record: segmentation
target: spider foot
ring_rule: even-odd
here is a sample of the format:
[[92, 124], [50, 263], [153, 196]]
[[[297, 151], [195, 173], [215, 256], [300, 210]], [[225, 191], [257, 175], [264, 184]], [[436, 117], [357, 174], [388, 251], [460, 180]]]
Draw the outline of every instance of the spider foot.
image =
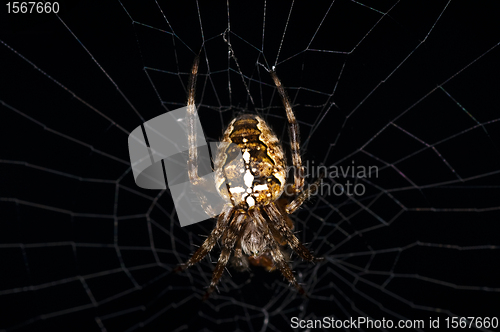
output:
[[174, 273], [178, 273], [183, 271], [184, 270], [188, 268], [188, 265], [184, 263], [180, 264], [173, 270]]
[[309, 298], [309, 297], [307, 293], [301, 285], [297, 284], [295, 286], [297, 289], [300, 295], [304, 296], [305, 298]]
[[202, 300], [203, 302], [207, 300], [210, 296], [213, 291], [214, 291], [215, 287], [216, 286], [209, 286], [207, 290], [202, 298]]

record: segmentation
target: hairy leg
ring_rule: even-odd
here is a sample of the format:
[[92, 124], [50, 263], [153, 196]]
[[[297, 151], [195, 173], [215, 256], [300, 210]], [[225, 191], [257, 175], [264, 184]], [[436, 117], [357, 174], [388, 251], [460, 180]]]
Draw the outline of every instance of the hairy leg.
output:
[[235, 244], [238, 240], [240, 236], [248, 216], [244, 214], [240, 214], [233, 219], [223, 237], [222, 242], [222, 250], [212, 276], [212, 280], [207, 291], [202, 299], [205, 300], [208, 298], [215, 288], [223, 274], [225, 268], [229, 260], [230, 255], [233, 248]]
[[323, 172], [318, 179], [305, 190], [302, 192], [292, 201], [285, 207], [285, 211], [287, 214], [291, 214], [297, 210], [302, 204], [310, 198], [311, 194], [315, 194], [319, 190], [322, 179], [326, 176]]
[[265, 205], [264, 209], [268, 215], [271, 222], [271, 226], [275, 229], [296, 253], [305, 260], [313, 262], [318, 262], [323, 260], [325, 258], [319, 258], [314, 256], [298, 239], [292, 231], [286, 224], [286, 221], [274, 203], [271, 204], [266, 206]]
[[214, 207], [211, 206], [207, 197], [200, 189], [210, 192], [213, 191], [213, 183], [211, 183], [204, 178], [199, 177], [198, 170], [198, 159], [197, 140], [196, 123], [197, 115], [195, 101], [196, 85], [199, 63], [199, 55], [197, 55], [194, 60], [190, 76], [188, 81], [187, 114], [186, 120], [187, 124], [188, 134], [189, 158], [187, 163], [188, 171], [188, 175], [191, 183], [194, 188], [192, 188], [199, 200], [201, 206], [208, 217], [212, 218], [218, 215], [220, 211], [216, 211]]
[[294, 188], [296, 193], [300, 192], [304, 184], [304, 171], [301, 158], [300, 151], [300, 134], [299, 127], [292, 109], [291, 105], [290, 100], [281, 82], [273, 69], [270, 73], [273, 80], [277, 88], [285, 108], [289, 125], [289, 133], [294, 171]]
[[192, 183], [196, 185], [202, 180], [198, 175], [198, 155], [196, 143], [197, 139], [196, 132], [196, 125], [195, 120], [197, 116], [195, 102], [196, 83], [197, 79], [199, 62], [199, 55], [197, 55], [194, 61], [189, 79], [188, 84], [187, 117], [188, 138], [189, 152], [188, 171], [189, 177]]
[[234, 213], [234, 210], [231, 205], [227, 205], [219, 216], [216, 226], [195, 253], [191, 256], [189, 260], [182, 264], [178, 265], [174, 271], [179, 272], [195, 264], [205, 257], [212, 249], [218, 240], [226, 230], [232, 217]]
[[276, 266], [287, 280], [298, 290], [300, 294], [305, 295], [305, 291], [300, 285], [297, 281], [290, 267], [287, 262], [285, 257], [281, 251], [278, 243], [273, 236], [264, 218], [258, 209], [250, 209], [249, 212], [252, 218], [256, 221], [262, 224], [262, 227], [265, 231], [265, 239], [269, 246], [269, 250], [272, 258]]

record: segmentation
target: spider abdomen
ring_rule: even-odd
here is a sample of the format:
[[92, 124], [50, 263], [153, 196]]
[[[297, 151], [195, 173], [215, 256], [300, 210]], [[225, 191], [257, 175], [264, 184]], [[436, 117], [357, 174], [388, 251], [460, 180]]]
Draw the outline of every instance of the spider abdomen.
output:
[[220, 145], [215, 162], [217, 189], [222, 197], [245, 210], [255, 205], [263, 206], [275, 201], [282, 195], [286, 181], [286, 163], [283, 150], [276, 136], [267, 124], [261, 117], [254, 115], [241, 115], [233, 120], [228, 126], [224, 133], [222, 141], [230, 144]]

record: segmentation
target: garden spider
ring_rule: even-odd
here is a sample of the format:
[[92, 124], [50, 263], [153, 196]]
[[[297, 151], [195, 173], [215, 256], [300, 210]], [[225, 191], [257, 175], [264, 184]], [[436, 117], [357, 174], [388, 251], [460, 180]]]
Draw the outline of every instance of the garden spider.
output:
[[[273, 68], [270, 73], [282, 100], [287, 115], [294, 172], [294, 184], [287, 184], [287, 174], [286, 161], [282, 147], [276, 136], [262, 118], [256, 115], [241, 115], [232, 120], [225, 131], [214, 161], [216, 190], [226, 202], [220, 214], [208, 206], [206, 197], [199, 193], [201, 204], [208, 215], [218, 217], [216, 226], [200, 247], [185, 263], [179, 265], [174, 271], [179, 272], [197, 263], [209, 253], [217, 242], [221, 238], [221, 253], [213, 273], [212, 280], [203, 299], [207, 299], [218, 283], [233, 251], [232, 266], [241, 271], [248, 269], [250, 263], [263, 266], [270, 271], [278, 268], [286, 278], [302, 295], [306, 293], [298, 283], [287, 262], [288, 257], [280, 247], [287, 244], [303, 259], [312, 262], [324, 260], [314, 256], [297, 238], [293, 232], [293, 223], [288, 216], [300, 207], [318, 188], [321, 178], [304, 191], [304, 170], [301, 159], [299, 141], [299, 129], [287, 95]], [[189, 179], [193, 186], [202, 188], [208, 184], [206, 180], [198, 176], [198, 162], [195, 127], [195, 92], [199, 61], [199, 54], [194, 61], [188, 84], [187, 119], [189, 151], [188, 169]], [[293, 197], [293, 201], [281, 196], [285, 195]], [[240, 152], [243, 158], [234, 158]]]

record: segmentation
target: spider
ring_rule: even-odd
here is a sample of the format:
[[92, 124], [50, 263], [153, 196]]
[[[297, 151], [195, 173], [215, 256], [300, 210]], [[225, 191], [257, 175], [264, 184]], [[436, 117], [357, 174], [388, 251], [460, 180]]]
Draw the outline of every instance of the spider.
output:
[[[299, 135], [299, 128], [288, 97], [273, 68], [269, 72], [276, 86], [286, 111], [294, 170], [294, 181], [284, 193], [287, 185], [286, 159], [281, 145], [277, 137], [263, 119], [256, 115], [243, 114], [233, 119], [224, 132], [221, 144], [218, 148], [214, 162], [216, 189], [226, 203], [218, 217], [215, 227], [196, 252], [184, 263], [177, 266], [174, 272], [179, 272], [197, 263], [208, 254], [220, 239], [221, 253], [213, 273], [211, 282], [203, 298], [205, 301], [214, 290], [220, 279], [232, 253], [231, 263], [236, 270], [243, 271], [249, 269], [249, 263], [264, 267], [269, 271], [279, 269], [283, 275], [301, 294], [306, 296], [305, 291], [297, 281], [287, 261], [289, 257], [282, 249], [287, 243], [304, 261], [317, 262], [324, 260], [314, 256], [297, 238], [293, 232], [293, 222], [288, 216], [298, 209], [318, 187], [322, 177], [304, 191], [304, 171], [300, 154]], [[188, 167], [189, 180], [193, 186], [202, 188], [207, 185], [205, 179], [198, 176], [198, 169], [195, 127], [195, 93], [200, 55], [196, 55], [188, 83], [187, 115], [189, 152]], [[207, 200], [200, 194], [200, 202], [208, 215], [216, 217], [217, 213], [211, 206], [205, 206]], [[235, 153], [241, 153], [242, 158], [234, 158]]]

